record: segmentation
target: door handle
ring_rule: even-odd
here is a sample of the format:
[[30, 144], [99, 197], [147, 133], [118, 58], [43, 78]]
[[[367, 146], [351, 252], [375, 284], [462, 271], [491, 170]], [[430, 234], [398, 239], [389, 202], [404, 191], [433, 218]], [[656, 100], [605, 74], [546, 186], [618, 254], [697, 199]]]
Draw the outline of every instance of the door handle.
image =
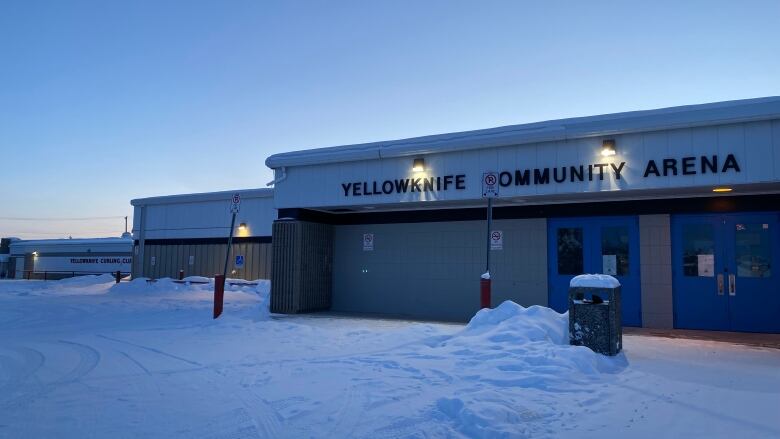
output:
[[729, 295], [731, 296], [735, 296], [736, 294], [736, 283], [735, 274], [731, 273], [733, 274], [729, 274]]
[[717, 285], [718, 295], [724, 295], [724, 278], [723, 274], [718, 274], [717, 277]]

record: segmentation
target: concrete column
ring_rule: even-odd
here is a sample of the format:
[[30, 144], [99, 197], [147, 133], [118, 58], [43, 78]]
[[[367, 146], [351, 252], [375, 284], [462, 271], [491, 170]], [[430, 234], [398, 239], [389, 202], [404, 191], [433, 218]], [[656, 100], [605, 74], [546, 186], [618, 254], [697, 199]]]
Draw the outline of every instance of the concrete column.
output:
[[665, 329], [673, 328], [674, 323], [673, 312], [671, 249], [670, 216], [665, 214], [659, 215], [639, 215], [640, 251], [642, 323], [643, 327]]

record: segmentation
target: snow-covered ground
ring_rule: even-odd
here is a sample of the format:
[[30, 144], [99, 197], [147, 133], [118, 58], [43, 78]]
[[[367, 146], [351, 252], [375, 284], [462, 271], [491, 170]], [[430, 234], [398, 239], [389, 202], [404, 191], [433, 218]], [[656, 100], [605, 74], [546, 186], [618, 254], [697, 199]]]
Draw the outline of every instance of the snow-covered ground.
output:
[[727, 438], [780, 437], [780, 351], [709, 342], [625, 336], [623, 354], [610, 359], [567, 344], [566, 317], [542, 307], [522, 308], [508, 301], [492, 311], [481, 311], [468, 326], [314, 316], [270, 316], [267, 311], [267, 283], [227, 291], [224, 317], [211, 320], [211, 286], [139, 281], [115, 285], [108, 276], [50, 282], [0, 281], [0, 437], [21, 438], [154, 437], [179, 438], [334, 437], [569, 437], [573, 438], [638, 437], [722, 437]]

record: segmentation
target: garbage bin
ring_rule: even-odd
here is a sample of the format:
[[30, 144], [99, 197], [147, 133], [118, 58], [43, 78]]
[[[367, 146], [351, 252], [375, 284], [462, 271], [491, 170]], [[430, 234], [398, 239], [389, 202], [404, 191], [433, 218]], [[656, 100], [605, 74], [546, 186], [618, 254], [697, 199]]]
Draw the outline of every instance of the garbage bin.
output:
[[620, 296], [621, 290], [619, 281], [612, 276], [604, 275], [581, 275], [574, 278], [570, 283], [568, 299], [569, 307], [569, 328], [570, 344], [586, 346], [595, 352], [610, 356], [617, 355], [622, 349], [622, 329]]

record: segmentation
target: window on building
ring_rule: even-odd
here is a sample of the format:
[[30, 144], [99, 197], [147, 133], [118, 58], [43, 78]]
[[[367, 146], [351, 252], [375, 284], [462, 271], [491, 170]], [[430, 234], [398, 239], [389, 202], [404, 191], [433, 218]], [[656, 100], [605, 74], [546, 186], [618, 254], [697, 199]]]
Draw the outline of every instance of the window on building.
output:
[[684, 224], [682, 230], [683, 252], [682, 264], [683, 262], [683, 272], [685, 276], [702, 277], [714, 277], [714, 233], [712, 224]]
[[612, 275], [627, 275], [629, 272], [629, 233], [628, 228], [624, 226], [618, 227], [603, 227], [601, 234], [602, 264], [602, 273]]
[[575, 275], [583, 274], [583, 232], [582, 228], [559, 228], [557, 232], [558, 270], [558, 274]]

